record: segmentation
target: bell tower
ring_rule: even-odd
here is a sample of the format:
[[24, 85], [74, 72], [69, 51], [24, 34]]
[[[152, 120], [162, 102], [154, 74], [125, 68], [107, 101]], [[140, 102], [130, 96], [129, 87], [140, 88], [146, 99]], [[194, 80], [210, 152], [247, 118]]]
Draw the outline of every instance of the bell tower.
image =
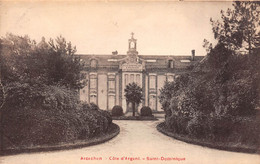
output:
[[137, 43], [137, 39], [134, 38], [134, 34], [132, 31], [131, 35], [131, 39], [128, 40], [129, 47], [128, 48], [127, 55], [133, 56], [137, 56], [138, 54], [137, 50], [136, 52]]

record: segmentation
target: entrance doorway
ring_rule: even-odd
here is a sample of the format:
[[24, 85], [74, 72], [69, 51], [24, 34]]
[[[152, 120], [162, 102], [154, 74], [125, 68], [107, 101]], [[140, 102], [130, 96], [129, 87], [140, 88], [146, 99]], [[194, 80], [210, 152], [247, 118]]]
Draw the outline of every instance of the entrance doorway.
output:
[[[133, 112], [133, 104], [132, 103], [128, 103], [127, 106], [127, 112]], [[138, 106], [139, 105], [135, 104], [135, 108], [136, 114], [138, 111]]]

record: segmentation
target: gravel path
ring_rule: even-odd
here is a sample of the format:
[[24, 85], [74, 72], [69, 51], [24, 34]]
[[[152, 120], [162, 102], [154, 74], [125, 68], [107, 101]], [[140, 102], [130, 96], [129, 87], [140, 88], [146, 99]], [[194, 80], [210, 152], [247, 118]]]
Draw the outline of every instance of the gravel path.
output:
[[[0, 164], [13, 164], [17, 163], [22, 164], [72, 164], [79, 163], [83, 164], [88, 163], [179, 163], [210, 164], [214, 163], [219, 164], [242, 164], [246, 163], [251, 164], [260, 164], [260, 155], [243, 153], [238, 153], [219, 150], [204, 147], [190, 144], [176, 140], [162, 134], [156, 130], [156, 126], [160, 121], [113, 121], [120, 126], [121, 130], [118, 136], [107, 142], [102, 144], [79, 149], [74, 149], [70, 150], [36, 153], [24, 154], [0, 157]], [[92, 160], [85, 160], [91, 158], [92, 156]], [[103, 160], [96, 160], [101, 158]]]

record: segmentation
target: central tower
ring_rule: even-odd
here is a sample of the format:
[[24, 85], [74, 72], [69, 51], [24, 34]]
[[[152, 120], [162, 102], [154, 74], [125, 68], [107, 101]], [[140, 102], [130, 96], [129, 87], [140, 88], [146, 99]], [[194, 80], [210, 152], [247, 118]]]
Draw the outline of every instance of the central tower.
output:
[[[121, 90], [122, 92], [121, 98], [122, 96], [122, 106], [126, 111], [127, 112], [131, 112], [133, 109], [132, 103], [127, 102], [124, 95], [125, 95], [125, 92], [124, 91], [127, 85], [134, 82], [141, 87], [143, 87], [143, 74], [142, 72], [145, 67], [144, 68], [143, 62], [144, 64], [143, 60], [138, 57], [137, 44], [137, 39], [134, 38], [134, 34], [132, 31], [131, 36], [131, 37], [132, 38], [128, 39], [128, 46], [127, 57], [125, 57], [122, 61], [121, 70], [122, 68], [122, 82], [121, 80], [122, 88]], [[140, 109], [142, 106], [141, 104], [140, 106], [136, 106], [135, 109], [136, 110]]]
[[128, 48], [127, 55], [130, 56], [135, 56], [135, 58], [138, 54], [138, 51], [136, 51], [137, 45], [137, 39], [134, 38], [134, 34], [132, 31], [131, 35], [131, 39], [128, 40], [129, 47]]

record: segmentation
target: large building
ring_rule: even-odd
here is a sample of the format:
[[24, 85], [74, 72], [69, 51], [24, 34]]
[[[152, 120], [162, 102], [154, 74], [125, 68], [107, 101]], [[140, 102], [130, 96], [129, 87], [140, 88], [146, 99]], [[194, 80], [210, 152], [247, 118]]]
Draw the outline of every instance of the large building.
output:
[[188, 68], [201, 60], [204, 56], [195, 56], [195, 52], [193, 49], [190, 56], [169, 56], [147, 55], [139, 55], [137, 49], [137, 42], [132, 33], [132, 37], [128, 41], [128, 50], [126, 55], [120, 55], [116, 52], [114, 52], [110, 55], [79, 55], [85, 64], [85, 69], [84, 73], [86, 74], [88, 81], [88, 85], [80, 90], [80, 99], [83, 101], [96, 103], [102, 109], [106, 109], [111, 110], [115, 104], [123, 107], [124, 113], [132, 110], [131, 104], [127, 104], [124, 94], [124, 90], [127, 84], [134, 82], [138, 84], [142, 88], [144, 101], [138, 106], [138, 110], [143, 106], [149, 106], [154, 111], [163, 111], [159, 102], [159, 98], [160, 90], [163, 86], [165, 81], [172, 81], [179, 75], [188, 71]]

